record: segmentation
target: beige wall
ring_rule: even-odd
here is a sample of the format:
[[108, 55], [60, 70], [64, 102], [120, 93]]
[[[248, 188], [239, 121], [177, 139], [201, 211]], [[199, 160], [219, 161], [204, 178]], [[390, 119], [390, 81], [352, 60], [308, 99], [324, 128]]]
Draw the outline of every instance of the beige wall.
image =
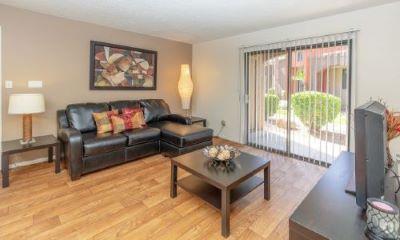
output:
[[[2, 31], [3, 82], [7, 80], [13, 80], [14, 89], [3, 89], [2, 103], [3, 109], [3, 140], [20, 138], [22, 134], [21, 116], [11, 116], [7, 114], [8, 106], [8, 98], [11, 93], [36, 92], [42, 92], [46, 100], [46, 110], [44, 114], [35, 115], [33, 119], [33, 135], [56, 134], [56, 110], [65, 108], [66, 104], [92, 101], [97, 102], [124, 99], [157, 98], [164, 98], [170, 105], [173, 111], [180, 112], [180, 102], [177, 87], [177, 83], [179, 76], [180, 64], [187, 63], [191, 64], [192, 54], [192, 45], [139, 34], [109, 28], [45, 15], [0, 5], [0, 24]], [[159, 51], [158, 53], [157, 91], [89, 91], [89, 45], [90, 40], [101, 41]], [[28, 89], [27, 84], [28, 80], [41, 80], [45, 86], [41, 89]], [[25, 157], [30, 159], [42, 156], [42, 152]]]
[[[336, 33], [356, 29], [360, 30], [357, 37], [355, 57], [356, 78], [351, 82], [354, 89], [355, 105], [359, 105], [369, 100], [370, 98], [377, 99], [381, 97], [395, 110], [400, 110], [399, 92], [400, 86], [400, 72], [399, 68], [400, 50], [396, 47], [400, 41], [400, 28], [395, 23], [400, 23], [400, 1], [391, 4], [360, 10], [269, 29], [201, 43], [193, 44], [193, 77], [194, 81], [193, 114], [206, 117], [211, 128], [219, 132], [221, 119], [226, 121], [226, 127], [221, 133], [221, 137], [236, 141], [240, 141], [241, 120], [240, 107], [242, 103], [240, 93], [240, 74], [239, 51], [240, 47], [283, 41], [289, 39], [299, 39], [310, 36], [317, 36], [332, 33]], [[393, 147], [393, 153], [400, 154], [400, 145]]]

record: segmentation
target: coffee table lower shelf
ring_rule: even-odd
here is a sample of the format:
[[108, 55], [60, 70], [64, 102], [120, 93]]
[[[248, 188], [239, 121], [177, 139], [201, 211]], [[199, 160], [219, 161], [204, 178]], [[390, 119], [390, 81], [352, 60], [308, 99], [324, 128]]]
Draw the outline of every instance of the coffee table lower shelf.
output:
[[[221, 190], [207, 183], [194, 175], [190, 175], [177, 181], [177, 185], [183, 189], [189, 192], [194, 194], [207, 202], [218, 209], [221, 209]], [[232, 203], [240, 199], [246, 195], [264, 182], [263, 178], [257, 176], [253, 176], [246, 180], [240, 184], [235, 188], [231, 190], [231, 203]]]

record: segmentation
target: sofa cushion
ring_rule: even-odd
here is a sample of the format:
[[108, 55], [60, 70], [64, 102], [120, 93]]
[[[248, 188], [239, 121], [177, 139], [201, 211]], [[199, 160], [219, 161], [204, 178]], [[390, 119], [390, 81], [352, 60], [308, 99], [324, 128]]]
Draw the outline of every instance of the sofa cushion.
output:
[[105, 133], [101, 134], [97, 134], [97, 132], [90, 132], [82, 134], [82, 138], [84, 151], [84, 156], [90, 156], [102, 153], [110, 152], [116, 150], [126, 147], [127, 141], [127, 137], [122, 134]]
[[135, 129], [121, 133], [128, 137], [128, 145], [130, 146], [143, 143], [152, 141], [156, 141], [160, 139], [160, 130], [156, 128], [146, 127], [145, 128]]
[[177, 123], [166, 121], [156, 122], [150, 124], [149, 126], [161, 129], [161, 135], [160, 139], [164, 141], [174, 145], [178, 147], [186, 147], [201, 143], [207, 141], [212, 141], [213, 131], [214, 130], [197, 125], [185, 125]]
[[111, 109], [116, 109], [120, 112], [118, 113], [122, 113], [122, 109], [125, 108], [140, 108], [140, 102], [137, 100], [122, 100], [120, 101], [113, 101], [109, 103]]
[[164, 100], [160, 99], [149, 99], [145, 100], [141, 100], [140, 103], [144, 110], [144, 115], [146, 123], [156, 121], [158, 121], [160, 117], [170, 114], [170, 109], [168, 105]]
[[96, 127], [95, 122], [93, 118], [92, 113], [96, 112], [96, 113], [108, 111], [109, 109], [109, 105], [105, 103], [84, 103], [82, 104], [72, 104], [67, 106], [66, 111], [67, 118], [71, 127], [75, 128], [80, 131], [84, 133], [85, 132], [95, 131]]

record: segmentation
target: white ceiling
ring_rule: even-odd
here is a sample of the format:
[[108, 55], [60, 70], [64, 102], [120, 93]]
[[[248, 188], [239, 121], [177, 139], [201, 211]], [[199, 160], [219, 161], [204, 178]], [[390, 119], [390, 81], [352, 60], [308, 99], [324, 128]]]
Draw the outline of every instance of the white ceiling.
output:
[[30, 10], [36, 12], [77, 20], [150, 35], [190, 43], [200, 42], [234, 35], [305, 20], [383, 4], [397, 1], [395, 0], [140, 0], [16, 0], [0, 0], [0, 3]]

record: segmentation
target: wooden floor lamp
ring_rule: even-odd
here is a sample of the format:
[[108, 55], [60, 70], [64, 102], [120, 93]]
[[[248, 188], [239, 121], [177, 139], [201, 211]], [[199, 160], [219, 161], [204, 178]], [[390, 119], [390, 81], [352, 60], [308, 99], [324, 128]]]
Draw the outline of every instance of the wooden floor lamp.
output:
[[42, 94], [11, 94], [9, 99], [9, 103], [8, 114], [23, 114], [23, 137], [21, 141], [22, 145], [34, 143], [36, 141], [32, 137], [32, 114], [41, 113], [45, 111], [45, 107], [44, 98]]

